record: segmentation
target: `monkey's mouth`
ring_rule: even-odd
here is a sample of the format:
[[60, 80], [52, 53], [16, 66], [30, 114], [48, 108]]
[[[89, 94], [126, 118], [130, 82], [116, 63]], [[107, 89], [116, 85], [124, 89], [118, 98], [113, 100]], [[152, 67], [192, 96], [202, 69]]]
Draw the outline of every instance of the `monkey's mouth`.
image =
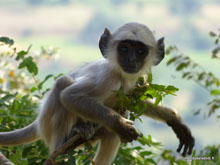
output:
[[129, 73], [134, 74], [138, 72], [138, 71], [137, 67], [133, 66], [122, 66], [123, 70], [127, 73]]

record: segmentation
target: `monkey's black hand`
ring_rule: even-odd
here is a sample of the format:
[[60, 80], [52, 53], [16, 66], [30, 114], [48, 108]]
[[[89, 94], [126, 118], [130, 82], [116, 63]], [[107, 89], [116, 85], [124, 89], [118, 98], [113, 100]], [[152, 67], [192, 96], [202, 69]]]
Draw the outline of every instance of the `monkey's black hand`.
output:
[[136, 129], [134, 126], [134, 125], [133, 121], [127, 120], [129, 119], [121, 118], [120, 123], [117, 124], [115, 128], [116, 133], [118, 134], [120, 138], [122, 143], [126, 143], [131, 142], [134, 140], [138, 140], [136, 139], [140, 136], [142, 136]]
[[178, 149], [177, 147], [177, 152], [180, 152], [184, 145], [184, 149], [182, 155], [182, 156], [191, 155], [192, 153], [193, 148], [195, 143], [194, 137], [192, 135], [190, 130], [184, 123], [179, 120], [171, 120], [173, 121], [168, 121], [167, 124], [172, 128], [176, 135], [179, 140], [180, 143]]

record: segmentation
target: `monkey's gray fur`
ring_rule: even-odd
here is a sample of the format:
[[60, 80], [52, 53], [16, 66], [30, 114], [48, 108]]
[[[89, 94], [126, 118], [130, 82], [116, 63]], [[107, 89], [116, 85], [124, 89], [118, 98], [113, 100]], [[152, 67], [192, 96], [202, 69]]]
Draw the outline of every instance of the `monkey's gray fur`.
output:
[[[133, 123], [119, 114], [113, 109], [116, 98], [112, 91], [118, 90], [122, 87], [124, 91], [128, 91], [134, 87], [138, 78], [146, 73], [153, 65], [157, 65], [164, 57], [164, 49], [163, 38], [157, 41], [152, 33], [147, 26], [137, 23], [127, 23], [116, 30], [113, 34], [106, 28], [100, 40], [100, 48], [102, 53], [105, 58], [95, 62], [90, 63], [82, 67], [68, 75], [63, 76], [57, 80], [53, 87], [44, 98], [40, 107], [40, 112], [37, 119], [27, 127], [10, 132], [0, 133], [0, 145], [12, 145], [29, 143], [38, 139], [43, 139], [50, 148], [51, 152], [61, 145], [74, 127], [79, 123], [90, 121], [100, 124], [102, 127], [97, 133], [95, 140], [100, 140], [99, 147], [94, 159], [96, 165], [108, 165], [112, 163], [117, 153], [120, 142], [130, 142], [137, 139], [139, 135], [133, 125]], [[132, 40], [141, 42], [149, 48], [149, 52], [144, 61], [143, 67], [135, 74], [126, 73], [122, 68], [117, 61], [117, 47], [119, 42], [125, 40]], [[182, 120], [178, 114], [171, 109], [161, 106], [153, 107], [151, 102], [145, 101], [145, 103], [150, 105], [146, 110], [145, 115], [165, 122], [174, 121], [169, 125], [173, 128], [174, 123], [180, 123], [178, 128], [183, 126], [187, 128], [182, 122]], [[186, 135], [191, 138], [191, 131]]]

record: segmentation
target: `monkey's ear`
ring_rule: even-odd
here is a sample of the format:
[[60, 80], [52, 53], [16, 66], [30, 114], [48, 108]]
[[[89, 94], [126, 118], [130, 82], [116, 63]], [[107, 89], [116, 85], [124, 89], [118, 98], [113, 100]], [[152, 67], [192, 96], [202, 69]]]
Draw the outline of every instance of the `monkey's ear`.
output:
[[104, 31], [104, 32], [101, 36], [99, 42], [99, 47], [102, 54], [104, 58], [107, 58], [106, 53], [107, 48], [109, 40], [110, 40], [111, 34], [110, 29], [109, 31], [106, 27]]
[[165, 48], [164, 41], [164, 37], [160, 38], [157, 42], [157, 44], [156, 57], [154, 61], [154, 65], [157, 65], [161, 62], [165, 55]]

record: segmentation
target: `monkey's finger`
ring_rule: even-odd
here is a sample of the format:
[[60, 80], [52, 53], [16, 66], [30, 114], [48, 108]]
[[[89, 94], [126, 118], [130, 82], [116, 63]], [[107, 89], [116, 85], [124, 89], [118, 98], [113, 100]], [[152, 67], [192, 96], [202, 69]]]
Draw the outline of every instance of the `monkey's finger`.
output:
[[128, 132], [128, 134], [127, 132], [125, 136], [127, 140], [129, 142], [130, 142], [134, 140], [134, 138], [133, 134]]
[[124, 143], [132, 142], [134, 139], [134, 138], [131, 134], [127, 133], [126, 133], [122, 136], [124, 137], [120, 140]]
[[189, 147], [188, 155], [191, 155], [192, 153], [192, 152], [194, 145], [194, 141]]
[[98, 125], [98, 124], [93, 122], [89, 122], [89, 125], [93, 127], [97, 127]]
[[131, 124], [129, 125], [134, 125], [134, 122], [130, 120], [126, 119], [126, 123]]
[[139, 137], [143, 137], [143, 133], [139, 132], [138, 131], [138, 135]]
[[191, 155], [192, 154], [193, 146], [190, 146], [189, 150], [188, 151], [188, 155]]
[[143, 133], [140, 132], [140, 130], [136, 130], [138, 138], [139, 137], [143, 137]]
[[184, 152], [183, 150], [182, 156], [184, 156], [185, 157], [187, 153], [187, 151], [189, 147], [187, 144], [184, 146]]
[[183, 142], [181, 140], [178, 148], [177, 147], [177, 152], [180, 152], [183, 146]]
[[[132, 126], [129, 131], [129, 133], [133, 140], [137, 140], [137, 139], [139, 136], [139, 134], [136, 129]], [[133, 127], [133, 128], [132, 129], [132, 127]]]
[[121, 143], [127, 143], [126, 140], [120, 137]]

